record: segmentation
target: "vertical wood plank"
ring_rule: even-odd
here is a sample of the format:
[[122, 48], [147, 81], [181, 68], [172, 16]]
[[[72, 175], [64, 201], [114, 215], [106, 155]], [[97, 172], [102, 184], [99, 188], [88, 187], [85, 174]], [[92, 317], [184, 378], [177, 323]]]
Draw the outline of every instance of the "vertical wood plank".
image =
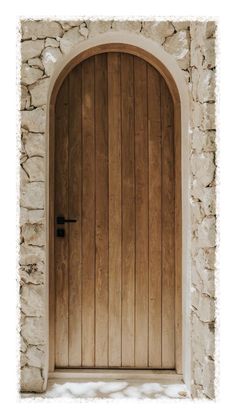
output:
[[175, 220], [175, 207], [174, 168], [174, 148], [173, 125], [173, 106], [172, 99], [164, 79], [161, 79], [161, 108], [162, 130], [162, 368], [174, 368], [175, 364], [175, 338], [174, 334], [175, 320]]
[[81, 120], [82, 107], [81, 96], [81, 66], [76, 66], [69, 75], [69, 140], [69, 192], [69, 207], [68, 216], [73, 219], [77, 219], [76, 223], [69, 224], [65, 227], [69, 230], [69, 271], [68, 275], [69, 287], [69, 367], [77, 367], [81, 365], [81, 275], [81, 220], [82, 216], [81, 201], [82, 185], [81, 166], [82, 158], [81, 135], [82, 131]]
[[95, 290], [95, 209], [96, 204], [95, 199], [95, 149], [94, 126], [94, 56], [82, 62], [82, 67], [82, 147], [83, 151], [82, 162], [82, 176], [83, 180], [82, 193], [82, 366], [94, 366], [94, 328], [95, 330], [94, 318], [95, 304], [94, 306]]
[[[66, 230], [64, 238], [56, 237], [55, 244], [55, 314], [55, 361], [56, 367], [68, 367], [68, 231]], [[57, 97], [56, 106], [55, 144], [55, 221], [57, 215], [61, 215], [68, 216], [68, 77], [62, 85]]]
[[134, 75], [135, 97], [135, 163], [136, 185], [136, 288], [135, 321], [135, 367], [144, 367], [148, 366], [148, 152], [147, 129], [147, 63], [140, 58], [134, 57]]
[[129, 367], [134, 367], [134, 297], [135, 275], [135, 195], [134, 150], [134, 103], [133, 56], [129, 54], [121, 53], [121, 92], [122, 98], [121, 107], [122, 121], [122, 366]]
[[95, 127], [96, 149], [96, 301], [95, 308], [96, 306], [95, 319], [96, 323], [95, 334], [95, 366], [99, 367], [103, 366], [107, 366], [108, 362], [108, 133], [107, 128], [108, 124], [107, 113], [107, 54], [100, 54], [95, 57]]
[[162, 264], [161, 255], [161, 177], [161, 126], [160, 103], [160, 76], [156, 70], [149, 65], [148, 68], [148, 130], [149, 152], [149, 367], [161, 368], [161, 279], [161, 268]]
[[121, 125], [120, 70], [120, 53], [108, 53], [108, 113], [109, 147], [109, 366], [121, 366]]

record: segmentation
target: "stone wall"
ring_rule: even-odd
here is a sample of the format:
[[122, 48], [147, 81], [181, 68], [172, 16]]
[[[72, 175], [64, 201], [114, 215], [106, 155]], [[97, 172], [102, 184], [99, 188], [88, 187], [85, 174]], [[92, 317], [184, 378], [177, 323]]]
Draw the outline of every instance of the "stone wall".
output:
[[191, 131], [189, 137], [191, 153], [189, 159], [191, 166], [191, 228], [192, 232], [191, 251], [192, 256], [191, 303], [192, 393], [193, 397], [214, 398], [214, 312], [215, 304], [214, 281], [215, 235], [215, 44], [215, 34], [216, 26], [214, 22], [124, 21], [84, 21], [80, 20], [70, 21], [25, 20], [21, 22], [21, 124], [22, 130], [20, 212], [21, 241], [20, 252], [21, 296], [21, 390], [41, 392], [44, 386], [46, 366], [46, 351], [47, 335], [46, 326], [45, 229], [45, 204], [44, 199], [46, 179], [45, 166], [45, 143], [47, 98], [50, 80], [60, 59], [70, 53], [75, 46], [87, 39], [102, 33], [124, 30], [153, 40], [175, 59], [183, 72], [190, 96]]

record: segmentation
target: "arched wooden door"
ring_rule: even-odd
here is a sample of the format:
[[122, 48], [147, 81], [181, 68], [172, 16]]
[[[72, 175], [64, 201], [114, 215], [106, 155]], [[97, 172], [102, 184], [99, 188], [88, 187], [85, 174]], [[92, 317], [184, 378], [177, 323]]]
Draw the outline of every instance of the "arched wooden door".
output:
[[[140, 368], [176, 369], [175, 328], [176, 315], [175, 298], [175, 249], [176, 245], [174, 120], [173, 101], [165, 80], [153, 66], [143, 59], [125, 52], [105, 52], [89, 57], [73, 68], [66, 77], [58, 93], [55, 106], [55, 203], [54, 207], [55, 229], [54, 249], [55, 315], [54, 320], [55, 368]], [[63, 222], [63, 217], [77, 222]]]

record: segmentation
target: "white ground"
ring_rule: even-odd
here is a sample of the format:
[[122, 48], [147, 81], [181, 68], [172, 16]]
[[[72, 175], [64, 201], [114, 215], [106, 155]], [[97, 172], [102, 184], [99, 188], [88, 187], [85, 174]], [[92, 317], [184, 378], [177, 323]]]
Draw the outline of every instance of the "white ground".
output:
[[166, 384], [154, 382], [114, 380], [115, 381], [77, 381], [61, 381], [49, 380], [47, 391], [42, 394], [25, 393], [20, 396], [24, 399], [27, 398], [47, 399], [58, 398], [81, 399], [89, 399], [93, 398], [106, 399], [128, 399], [132, 398], [141, 399], [147, 398], [152, 399], [184, 399], [189, 397], [185, 384], [181, 383], [171, 384]]

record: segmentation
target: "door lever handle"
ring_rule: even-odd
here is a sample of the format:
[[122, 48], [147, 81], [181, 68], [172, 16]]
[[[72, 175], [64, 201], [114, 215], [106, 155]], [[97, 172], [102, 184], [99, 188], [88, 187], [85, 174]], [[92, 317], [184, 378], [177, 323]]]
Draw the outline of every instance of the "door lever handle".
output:
[[66, 219], [62, 216], [57, 216], [56, 219], [57, 224], [73, 223], [77, 221], [76, 219]]

